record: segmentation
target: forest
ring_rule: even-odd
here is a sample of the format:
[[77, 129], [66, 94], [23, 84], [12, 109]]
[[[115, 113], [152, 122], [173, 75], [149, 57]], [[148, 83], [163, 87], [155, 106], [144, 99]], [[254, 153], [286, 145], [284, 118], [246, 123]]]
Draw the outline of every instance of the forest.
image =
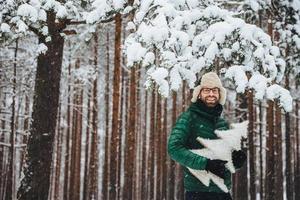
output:
[[227, 92], [227, 98], [222, 115], [230, 124], [249, 120], [247, 138], [240, 143], [247, 154], [246, 164], [232, 176], [232, 197], [236, 200], [300, 200], [300, 146], [299, 119], [300, 94], [298, 90], [300, 83], [300, 0], [86, 0], [0, 0], [0, 199], [11, 200], [35, 200], [166, 199], [184, 199], [183, 172], [182, 166], [170, 158], [167, 152], [168, 137], [177, 119], [190, 105], [194, 86], [198, 85], [202, 75], [213, 70], [219, 75]]

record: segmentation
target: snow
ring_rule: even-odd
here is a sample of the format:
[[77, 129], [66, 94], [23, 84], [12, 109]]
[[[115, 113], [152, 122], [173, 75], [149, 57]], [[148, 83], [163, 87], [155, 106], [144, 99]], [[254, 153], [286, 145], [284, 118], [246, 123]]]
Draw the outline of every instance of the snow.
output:
[[127, 60], [128, 66], [133, 66], [134, 63], [140, 61], [144, 56], [146, 52], [146, 49], [142, 47], [143, 46], [139, 43], [132, 43], [128, 48]]
[[68, 15], [67, 9], [63, 6], [59, 5], [58, 7], [57, 14], [56, 14], [58, 18], [66, 18]]
[[[127, 56], [128, 66], [132, 66], [134, 62], [138, 63], [141, 62], [142, 66], [156, 65], [156, 68], [165, 68], [170, 72], [166, 78], [160, 83], [156, 82], [152, 77], [148, 77], [146, 85], [150, 86], [154, 81], [158, 86], [158, 88], [163, 87], [164, 92], [167, 88], [167, 81], [170, 90], [178, 90], [181, 85], [179, 81], [187, 80], [189, 87], [193, 88], [197, 75], [207, 69], [214, 70], [216, 58], [234, 63], [227, 67], [227, 77], [234, 81], [236, 85], [236, 91], [239, 93], [244, 93], [248, 86], [247, 71], [250, 80], [252, 75], [259, 73], [267, 79], [267, 83], [261, 83], [263, 89], [258, 89], [257, 77], [253, 78], [250, 87], [256, 90], [256, 98], [260, 98], [265, 96], [264, 90], [267, 84], [281, 81], [283, 77], [285, 68], [285, 63], [280, 54], [279, 48], [272, 45], [271, 37], [257, 26], [250, 24], [239, 18], [233, 17], [232, 13], [215, 5], [213, 2], [199, 6], [200, 1], [192, 0], [188, 1], [184, 0], [178, 1], [149, 0], [145, 1], [140, 1], [133, 21], [128, 23], [128, 29], [133, 31], [125, 40], [124, 52]], [[157, 62], [151, 62], [142, 55], [152, 52]], [[133, 51], [132, 44], [140, 43], [134, 47], [141, 49]], [[132, 56], [133, 52], [141, 52], [136, 56]]]
[[169, 84], [166, 80], [165, 78], [167, 77], [169, 73], [168, 72], [165, 68], [159, 67], [161, 68], [158, 68], [153, 72], [150, 74], [150, 76], [154, 81], [160, 85], [158, 92], [164, 97], [168, 97], [169, 95]]
[[182, 81], [181, 77], [178, 70], [178, 67], [173, 67], [170, 72], [170, 85], [171, 89], [176, 91], [177, 90], [180, 88]]
[[84, 18], [88, 24], [92, 24], [98, 21], [106, 18], [108, 13], [114, 11], [119, 10], [121, 11], [124, 7], [126, 2], [124, 1], [126, 0], [115, 0], [109, 1], [105, 0], [93, 0], [92, 3], [93, 10], [92, 11], [87, 13]]
[[262, 100], [264, 98], [266, 91], [268, 82], [267, 81], [266, 77], [262, 76], [262, 75], [258, 73], [253, 75], [252, 76], [249, 80], [249, 88], [253, 88], [256, 93], [255, 94], [255, 98], [259, 100]]
[[276, 84], [274, 84], [267, 88], [266, 92], [267, 98], [274, 101], [275, 99], [279, 99], [279, 104], [286, 112], [290, 112], [292, 111], [293, 101], [289, 91]]
[[243, 66], [233, 66], [228, 69], [227, 70], [225, 74], [225, 78], [231, 79], [235, 83], [236, 87], [236, 91], [239, 93], [244, 93], [246, 88], [248, 84], [248, 79], [243, 68]]
[[[248, 121], [243, 121], [245, 122], [232, 124], [232, 129], [226, 130], [216, 130], [215, 133], [218, 137], [218, 139], [205, 139], [198, 136], [197, 141], [201, 143], [205, 147], [201, 149], [194, 149], [189, 150], [196, 154], [210, 159], [218, 159], [222, 160], [227, 161], [226, 165], [225, 165], [227, 169], [231, 171], [231, 173], [235, 173], [235, 168], [233, 164], [231, 155], [233, 150], [241, 150], [241, 139], [247, 137]], [[223, 179], [206, 170], [197, 170], [188, 168], [190, 172], [204, 184], [204, 185], [209, 186], [210, 181], [214, 182], [220, 189], [227, 193], [229, 191], [225, 184]]]
[[32, 6], [26, 3], [24, 4], [23, 4], [18, 7], [17, 14], [18, 15], [24, 18], [26, 18], [32, 22], [36, 22], [38, 18], [38, 13], [36, 9]]
[[39, 44], [37, 49], [36, 52], [37, 50], [37, 55], [41, 54], [45, 54], [48, 49], [48, 48], [44, 43], [40, 43], [42, 44]]
[[6, 32], [10, 32], [10, 26], [6, 23], [1, 23], [0, 29], [2, 33], [3, 31], [5, 33]]
[[23, 33], [21, 32], [25, 33], [27, 31], [28, 27], [24, 21], [20, 20], [17, 22], [17, 32], [20, 32]]
[[219, 51], [219, 50], [218, 46], [216, 42], [212, 42], [208, 47], [204, 55], [204, 56], [209, 63], [212, 64], [214, 59], [218, 53]]

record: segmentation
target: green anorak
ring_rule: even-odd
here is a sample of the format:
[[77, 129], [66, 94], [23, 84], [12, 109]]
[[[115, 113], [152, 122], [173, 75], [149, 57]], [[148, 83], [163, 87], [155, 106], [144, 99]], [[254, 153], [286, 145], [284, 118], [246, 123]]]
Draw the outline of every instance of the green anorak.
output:
[[[211, 181], [208, 187], [203, 184], [194, 176], [190, 173], [187, 167], [198, 170], [205, 170], [207, 161], [207, 158], [198, 155], [191, 152], [190, 149], [200, 149], [204, 147], [195, 139], [199, 137], [210, 139], [218, 139], [214, 132], [215, 129], [222, 130], [226, 130], [229, 128], [228, 124], [224, 119], [220, 117], [223, 109], [220, 104], [212, 108], [205, 105], [202, 101], [198, 100], [197, 102], [191, 104], [189, 108], [179, 116], [175, 125], [173, 128], [168, 141], [168, 152], [171, 158], [176, 161], [184, 167], [184, 186], [186, 191], [192, 191], [211, 192], [222, 193], [223, 191]], [[224, 182], [228, 189], [232, 188], [231, 187], [231, 173], [226, 168]]]

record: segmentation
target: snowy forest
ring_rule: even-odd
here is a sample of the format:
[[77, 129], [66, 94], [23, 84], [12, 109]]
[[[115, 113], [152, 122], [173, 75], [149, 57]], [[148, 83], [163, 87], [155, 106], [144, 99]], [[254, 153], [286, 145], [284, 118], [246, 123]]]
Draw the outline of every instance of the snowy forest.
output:
[[0, 0], [0, 200], [58, 200], [127, 199], [184, 199], [183, 175], [182, 166], [170, 159], [167, 150], [168, 137], [178, 116], [189, 107], [193, 90], [204, 73], [213, 71], [218, 73], [227, 91], [227, 98], [223, 113], [225, 119], [230, 123], [249, 121], [247, 139], [242, 141], [243, 148], [247, 154], [247, 163], [233, 175], [232, 195], [234, 200], [300, 200], [300, 135], [299, 131], [300, 81], [300, 0], [82, 0]]

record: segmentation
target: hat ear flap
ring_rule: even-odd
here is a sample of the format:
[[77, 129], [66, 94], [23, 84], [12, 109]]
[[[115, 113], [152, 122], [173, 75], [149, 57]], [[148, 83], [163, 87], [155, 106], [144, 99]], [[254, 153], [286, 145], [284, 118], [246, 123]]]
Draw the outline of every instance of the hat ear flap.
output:
[[219, 102], [222, 106], [225, 105], [226, 97], [227, 93], [225, 88], [223, 87], [221, 87], [220, 90], [220, 98]]
[[198, 97], [199, 94], [202, 87], [203, 86], [199, 85], [198, 86], [194, 88], [193, 92], [193, 96], [192, 97], [191, 102], [195, 103], [197, 101]]

